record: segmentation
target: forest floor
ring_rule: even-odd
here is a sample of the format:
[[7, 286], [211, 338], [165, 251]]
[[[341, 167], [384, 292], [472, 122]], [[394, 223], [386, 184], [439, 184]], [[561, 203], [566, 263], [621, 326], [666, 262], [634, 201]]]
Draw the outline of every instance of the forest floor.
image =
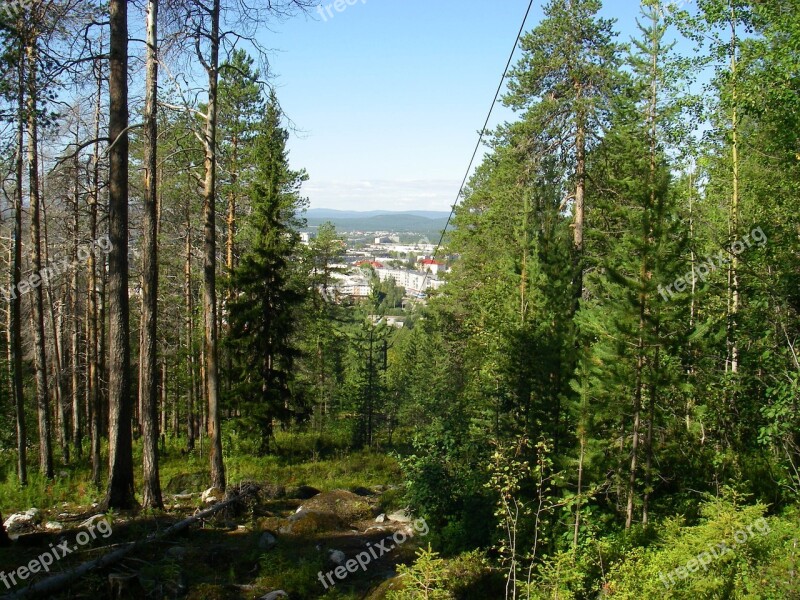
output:
[[[82, 576], [57, 598], [187, 598], [191, 600], [302, 598], [382, 599], [399, 562], [410, 563], [429, 530], [422, 520], [413, 521], [402, 509], [399, 465], [386, 454], [367, 452], [348, 453], [299, 438], [285, 438], [281, 454], [256, 459], [241, 453], [226, 458], [230, 492], [246, 481], [258, 485], [258, 492], [180, 533], [137, 548], [118, 563]], [[32, 523], [18, 527], [12, 548], [0, 550], [0, 573], [9, 574], [66, 543], [75, 550], [48, 566], [50, 576], [107, 553], [127, 542], [141, 540], [214, 504], [201, 496], [208, 487], [207, 459], [198, 451], [188, 454], [168, 448], [160, 466], [165, 510], [101, 514], [96, 507], [101, 495], [88, 482], [88, 466], [80, 463], [59, 470], [56, 480], [49, 483], [33, 478], [26, 488], [17, 486], [11, 471], [0, 489], [0, 501], [4, 517], [33, 508], [39, 509]], [[17, 591], [49, 574], [40, 572], [14, 584], [0, 582], [0, 595]], [[94, 540], [84, 532], [92, 531], [87, 519], [94, 519]], [[97, 520], [106, 520], [109, 526], [101, 526]]]

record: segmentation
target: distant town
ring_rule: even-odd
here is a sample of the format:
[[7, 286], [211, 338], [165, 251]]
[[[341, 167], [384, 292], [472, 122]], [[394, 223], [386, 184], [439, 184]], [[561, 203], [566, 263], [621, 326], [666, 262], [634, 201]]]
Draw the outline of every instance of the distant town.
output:
[[[336, 284], [327, 292], [339, 301], [357, 301], [368, 297], [372, 294], [375, 280], [403, 288], [404, 307], [412, 303], [424, 302], [430, 292], [439, 288], [444, 284], [443, 276], [449, 269], [448, 260], [440, 256], [434, 256], [437, 242], [446, 222], [447, 213], [354, 213], [320, 210], [310, 212], [309, 225], [300, 235], [304, 244], [309, 244], [316, 237], [316, 231], [323, 220], [332, 222], [347, 245], [341, 264], [332, 265]], [[401, 223], [402, 231], [356, 229], [352, 226], [369, 226], [371, 222], [385, 224], [389, 221]], [[402, 326], [402, 319], [394, 319], [390, 325]]]

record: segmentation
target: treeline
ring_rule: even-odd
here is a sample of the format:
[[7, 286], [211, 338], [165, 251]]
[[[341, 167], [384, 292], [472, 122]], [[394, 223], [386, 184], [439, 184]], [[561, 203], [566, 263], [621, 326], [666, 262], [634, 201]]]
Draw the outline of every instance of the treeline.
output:
[[[774, 515], [797, 503], [800, 486], [800, 371], [797, 342], [800, 337], [800, 222], [796, 189], [800, 179], [798, 14], [796, 3], [703, 0], [681, 9], [654, 0], [642, 2], [638, 35], [622, 40], [611, 22], [600, 17], [600, 0], [550, 0], [540, 23], [524, 36], [504, 101], [519, 117], [495, 129], [491, 150], [473, 177], [457, 211], [450, 253], [460, 255], [447, 284], [400, 354], [407, 376], [400, 401], [413, 408], [414, 454], [405, 461], [411, 501], [424, 513], [445, 552], [493, 546], [507, 575], [506, 598], [583, 597], [619, 592], [620, 597], [674, 597], [638, 562], [601, 591], [597, 583], [615, 579], [608, 569], [623, 555], [646, 556], [638, 546], [671, 547], [659, 523], [682, 514], [690, 524], [710, 516], [703, 504], [713, 497], [734, 504], [705, 534], [736, 512], [736, 505], [767, 506]], [[740, 596], [743, 574], [728, 565], [682, 593], [711, 597], [793, 597], [791, 575], [745, 577], [777, 595]], [[786, 574], [795, 553], [782, 540], [749, 566], [785, 558]], [[668, 40], [683, 36], [681, 47]]]
[[[332, 225], [322, 225], [310, 245], [301, 244], [304, 171], [291, 169], [287, 149], [289, 123], [268, 80], [268, 64], [254, 43], [255, 58], [235, 45], [270, 19], [280, 19], [307, 8], [307, 3], [292, 0], [252, 12], [242, 3], [149, 2], [141, 8], [129, 3], [34, 2], [0, 15], [3, 50], [3, 201], [2, 306], [5, 317], [1, 376], [3, 448], [15, 448], [17, 482], [29, 483], [29, 447], [39, 456], [34, 476], [53, 480], [60, 465], [90, 465], [94, 486], [106, 486], [104, 508], [163, 507], [158, 464], [167, 442], [185, 452], [208, 452], [212, 485], [226, 488], [222, 443], [235, 434], [239, 450], [261, 455], [274, 451], [274, 427], [301, 426], [335, 433], [357, 448], [373, 444], [387, 419], [382, 402], [390, 330], [373, 317], [401, 303], [402, 289], [378, 283], [370, 301], [356, 306], [335, 297], [333, 279], [346, 247]], [[134, 488], [133, 441], [142, 444], [142, 485]], [[148, 43], [141, 50], [128, 41], [139, 36], [132, 10]], [[143, 81], [145, 86], [128, 88], [128, 81]]]
[[[273, 424], [306, 423], [330, 410], [344, 370], [342, 355], [357, 343], [327, 324], [338, 309], [327, 295], [333, 268], [345, 247], [329, 225], [308, 248], [300, 244], [298, 231], [306, 202], [299, 190], [307, 174], [290, 168], [287, 149], [288, 121], [269, 85], [269, 65], [253, 37], [258, 27], [308, 9], [307, 1], [273, 2], [255, 9], [240, 2], [156, 1], [141, 3], [56, 0], [21, 3], [0, 13], [2, 45], [3, 199], [2, 303], [5, 327], [2, 342], [3, 447], [16, 447], [16, 477], [23, 486], [29, 481], [29, 447], [38, 453], [36, 477], [54, 478], [59, 464], [90, 462], [94, 484], [107, 487], [103, 507], [127, 508], [139, 501], [146, 507], [162, 507], [157, 458], [165, 437], [182, 438], [185, 452], [201, 444], [209, 451], [211, 480], [218, 489], [227, 485], [222, 455], [223, 421], [249, 434], [255, 452], [270, 452]], [[134, 490], [133, 439], [142, 440], [142, 487]], [[347, 311], [337, 318], [346, 327], [361, 322]], [[252, 56], [236, 46], [251, 38]]]

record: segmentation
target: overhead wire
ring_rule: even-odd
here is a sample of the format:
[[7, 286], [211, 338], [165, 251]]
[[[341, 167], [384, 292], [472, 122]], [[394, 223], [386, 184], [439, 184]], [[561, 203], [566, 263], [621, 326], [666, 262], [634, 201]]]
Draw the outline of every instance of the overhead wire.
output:
[[[533, 6], [534, 0], [530, 0], [501, 77], [483, 126], [481, 130], [470, 160], [444, 228], [442, 231], [439, 241], [432, 255], [434, 262], [443, 244], [446, 233], [451, 223], [456, 209], [471, 172], [472, 168], [485, 136], [493, 112], [503, 88], [509, 70], [526, 25], [529, 16]], [[422, 283], [420, 293], [424, 293], [428, 278], [428, 271], [425, 269], [425, 276]]]

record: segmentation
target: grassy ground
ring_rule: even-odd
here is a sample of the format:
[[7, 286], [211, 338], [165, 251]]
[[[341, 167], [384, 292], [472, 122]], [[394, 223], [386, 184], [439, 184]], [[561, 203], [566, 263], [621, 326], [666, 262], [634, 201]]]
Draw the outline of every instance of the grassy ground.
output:
[[[246, 453], [252, 449], [232, 435], [228, 437], [224, 454], [228, 481], [233, 484], [244, 481], [285, 485], [308, 485], [324, 491], [329, 490], [397, 484], [401, 482], [401, 474], [396, 460], [385, 453], [366, 451], [350, 452], [345, 449], [345, 442], [328, 436], [309, 433], [290, 434], [281, 432], [276, 435], [276, 453], [270, 456], [259, 457]], [[88, 506], [101, 500], [105, 489], [97, 490], [91, 483], [91, 470], [87, 458], [65, 465], [57, 465], [55, 481], [47, 481], [35, 471], [35, 462], [31, 461], [28, 486], [18, 486], [13, 453], [5, 452], [0, 455], [0, 472], [2, 479], [0, 486], [0, 507], [3, 515], [33, 507], [42, 509], [67, 506]], [[210, 485], [207, 449], [198, 447], [190, 453], [185, 453], [185, 440], [168, 440], [160, 462], [161, 489], [171, 493], [201, 491]], [[134, 455], [136, 490], [141, 488], [141, 446], [135, 442]]]
[[[415, 548], [412, 543], [392, 557], [392, 563], [378, 565], [368, 573], [326, 591], [318, 581], [318, 572], [331, 569], [326, 555], [329, 548], [360, 548], [368, 538], [358, 532], [320, 533], [307, 536], [278, 536], [278, 545], [267, 553], [257, 545], [264, 529], [275, 529], [275, 525], [294, 513], [302, 500], [264, 500], [240, 514], [223, 514], [176, 538], [150, 544], [113, 568], [85, 576], [63, 598], [109, 598], [110, 578], [123, 578], [130, 597], [143, 598], [238, 599], [257, 598], [271, 590], [284, 589], [294, 598], [364, 598], [369, 589], [378, 585], [397, 560], [410, 561]], [[229, 484], [247, 481], [285, 487], [309, 486], [322, 490], [392, 487], [379, 497], [380, 511], [399, 507], [401, 475], [396, 459], [385, 453], [366, 451], [350, 452], [335, 438], [310, 434], [277, 434], [274, 455], [259, 458], [247, 453], [247, 444], [229, 432], [226, 441], [225, 460]], [[44, 513], [44, 520], [61, 521], [67, 528], [61, 533], [40, 532], [23, 537], [10, 549], [0, 550], [0, 571], [11, 572], [63, 539], [75, 540], [79, 521], [66, 516], [97, 512], [92, 507], [104, 494], [90, 483], [90, 468], [86, 459], [57, 467], [55, 481], [47, 482], [32, 470], [28, 486], [21, 488], [16, 481], [13, 454], [1, 455], [4, 482], [0, 486], [0, 507], [4, 516], [36, 506]], [[209, 487], [207, 452], [199, 447], [191, 453], [184, 452], [184, 440], [169, 441], [159, 466], [167, 511], [112, 514], [113, 536], [107, 540], [98, 538], [57, 563], [52, 570], [58, 571], [108, 552], [107, 545], [140, 539], [193, 513], [200, 502], [197, 497], [177, 504], [172, 495], [183, 492], [197, 493]], [[135, 464], [140, 465], [140, 447], [135, 445]], [[137, 490], [141, 473], [136, 469]], [[7, 591], [0, 583], [0, 594]]]

